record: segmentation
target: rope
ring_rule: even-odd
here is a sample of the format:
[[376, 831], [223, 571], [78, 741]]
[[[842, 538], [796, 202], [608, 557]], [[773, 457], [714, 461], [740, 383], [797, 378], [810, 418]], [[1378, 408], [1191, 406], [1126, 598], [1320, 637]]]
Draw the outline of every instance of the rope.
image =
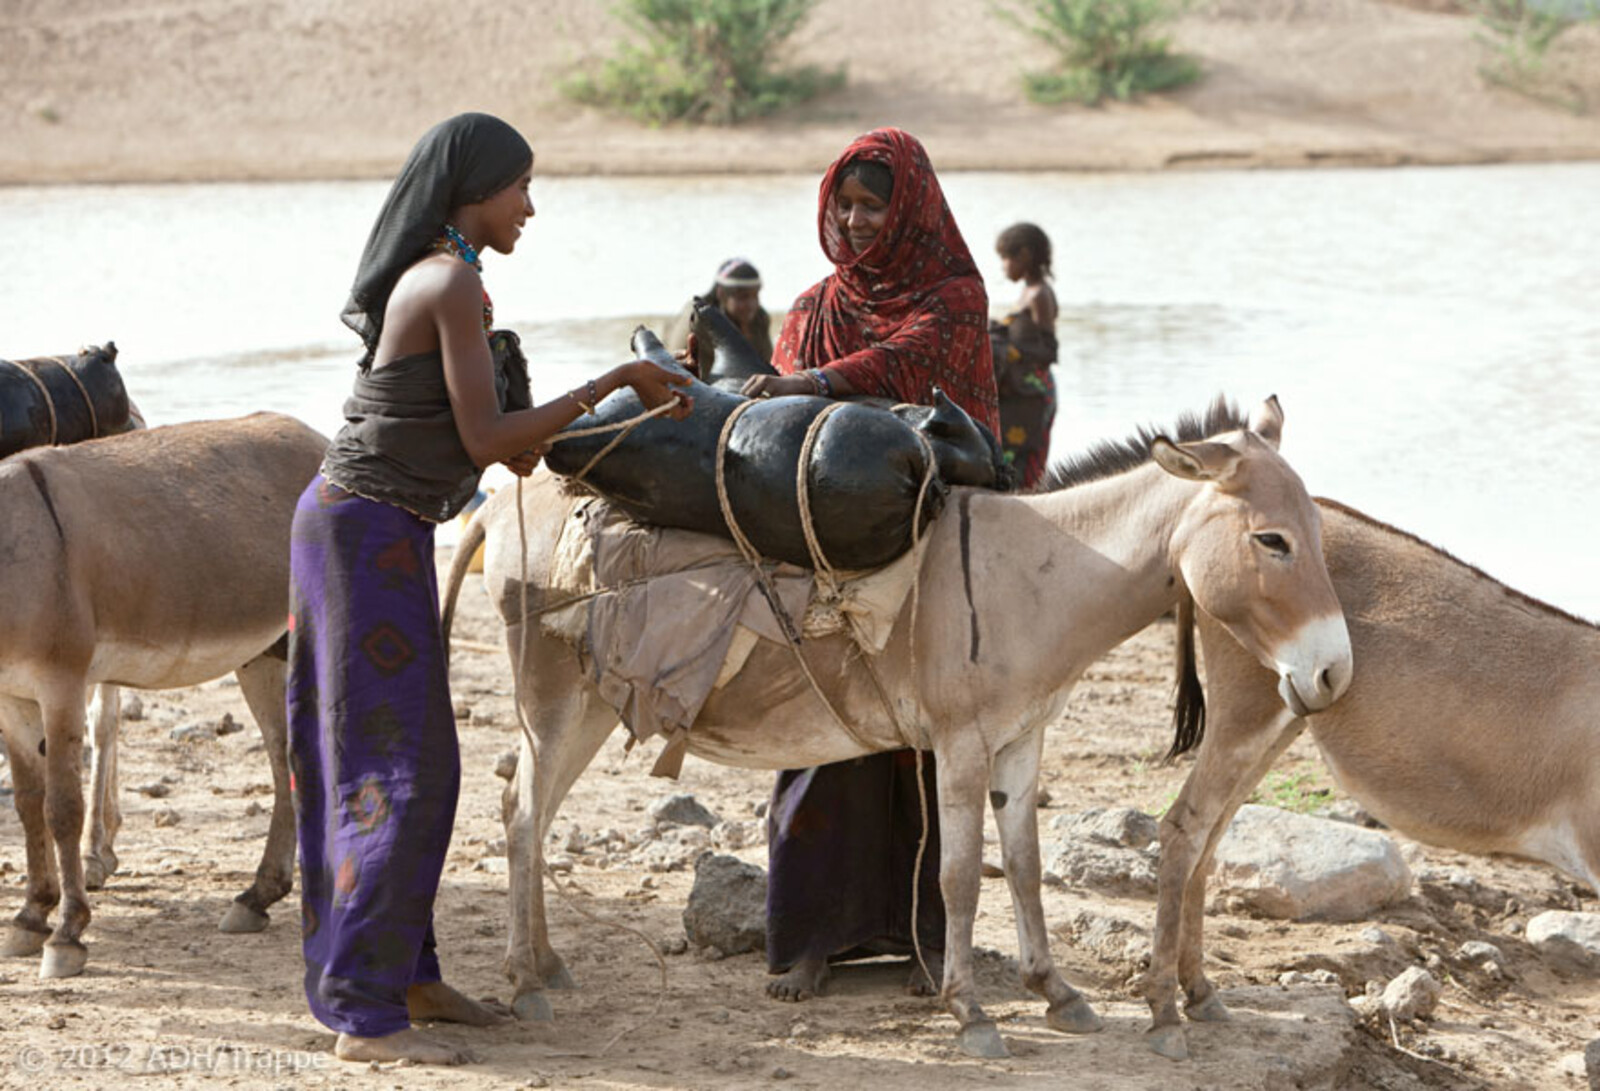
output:
[[[523, 478], [518, 477], [516, 484], [516, 504], [519, 533], [521, 620], [517, 661], [513, 673], [514, 701], [519, 726], [528, 745], [529, 760], [532, 765], [529, 778], [538, 778], [538, 767], [534, 735], [526, 717], [522, 700], [521, 681], [526, 659], [528, 609], [527, 541], [523, 500]], [[543, 869], [543, 878], [547, 878], [564, 904], [592, 922], [633, 934], [643, 941], [656, 959], [660, 972], [660, 986], [655, 1004], [643, 1019], [620, 1030], [593, 1056], [602, 1058], [622, 1037], [653, 1022], [664, 1003], [667, 987], [667, 966], [664, 955], [653, 938], [637, 928], [615, 921], [605, 920], [590, 912], [570, 898], [547, 861]], [[656, 413], [652, 412], [635, 419], [634, 424]], [[540, 839], [544, 837], [545, 832], [541, 827], [538, 832]], [[572, 1056], [587, 1056], [574, 1052]]]
[[624, 440], [636, 427], [655, 417], [675, 409], [679, 403], [677, 396], [653, 409], [622, 422], [566, 432], [558, 433], [547, 442], [554, 443], [616, 431], [617, 435], [590, 460], [571, 480], [581, 482], [592, 469]]
[[16, 367], [33, 382], [40, 392], [44, 400], [49, 416], [51, 428], [50, 445], [56, 445], [58, 437], [58, 425], [56, 413], [52, 398], [49, 391], [31, 365], [39, 362], [33, 360], [16, 362]]
[[100, 434], [97, 416], [92, 399], [83, 383], [76, 373], [59, 357], [45, 358], [56, 364], [71, 379], [82, 397], [89, 414], [91, 426], [90, 438], [97, 438]]

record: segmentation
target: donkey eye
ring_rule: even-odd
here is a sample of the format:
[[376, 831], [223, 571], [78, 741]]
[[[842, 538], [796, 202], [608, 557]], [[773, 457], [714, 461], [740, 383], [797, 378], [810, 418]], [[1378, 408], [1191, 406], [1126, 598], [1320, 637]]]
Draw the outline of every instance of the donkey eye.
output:
[[1291, 551], [1288, 543], [1279, 533], [1267, 532], [1252, 535], [1256, 542], [1273, 553], [1282, 556], [1288, 556]]

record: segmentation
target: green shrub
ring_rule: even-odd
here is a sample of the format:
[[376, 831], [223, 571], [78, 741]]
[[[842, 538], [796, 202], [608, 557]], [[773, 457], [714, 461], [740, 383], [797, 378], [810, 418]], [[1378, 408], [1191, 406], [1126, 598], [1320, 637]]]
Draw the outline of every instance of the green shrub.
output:
[[1491, 83], [1580, 112], [1586, 107], [1581, 91], [1563, 87], [1546, 76], [1546, 59], [1551, 47], [1559, 36], [1578, 24], [1600, 20], [1600, 0], [1461, 0], [1462, 6], [1476, 17], [1480, 27], [1476, 37], [1491, 54], [1491, 59], [1479, 67], [1480, 74]]
[[1188, 0], [1011, 0], [1021, 11], [995, 3], [996, 14], [1049, 46], [1059, 57], [1054, 70], [1024, 74], [1024, 88], [1032, 101], [1050, 104], [1071, 101], [1092, 105], [1108, 98], [1128, 100], [1142, 94], [1179, 87], [1199, 79], [1201, 69], [1195, 59], [1170, 52], [1170, 41], [1155, 34], [1157, 27], [1181, 14]]
[[804, 100], [844, 82], [842, 70], [826, 72], [813, 66], [781, 70], [774, 65], [780, 49], [810, 14], [816, 0], [625, 0], [614, 10], [643, 42], [626, 44], [594, 74], [581, 74], [563, 83], [562, 91], [579, 101], [618, 109], [649, 123], [682, 120], [726, 125]]

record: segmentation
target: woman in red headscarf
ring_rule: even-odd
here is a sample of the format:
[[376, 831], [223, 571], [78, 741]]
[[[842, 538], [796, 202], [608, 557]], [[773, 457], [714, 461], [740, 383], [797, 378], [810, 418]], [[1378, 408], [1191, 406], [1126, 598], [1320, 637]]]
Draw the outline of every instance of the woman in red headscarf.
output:
[[[992, 432], [999, 431], [998, 403], [989, 343], [987, 293], [920, 142], [898, 129], [880, 129], [857, 138], [830, 168], [821, 184], [818, 222], [821, 245], [836, 271], [796, 299], [782, 327], [772, 361], [780, 375], [752, 377], [742, 390], [749, 396], [862, 394], [931, 405], [936, 387]], [[831, 961], [912, 952], [912, 890], [918, 886], [917, 937], [935, 975], [944, 946], [944, 909], [938, 882], [939, 855], [933, 759], [924, 754], [929, 836], [920, 875], [913, 876], [922, 823], [914, 751], [902, 750], [842, 763], [780, 773], [768, 813], [769, 867], [767, 942], [772, 997], [800, 1001], [821, 993]], [[920, 993], [938, 987], [913, 966], [910, 988]]]

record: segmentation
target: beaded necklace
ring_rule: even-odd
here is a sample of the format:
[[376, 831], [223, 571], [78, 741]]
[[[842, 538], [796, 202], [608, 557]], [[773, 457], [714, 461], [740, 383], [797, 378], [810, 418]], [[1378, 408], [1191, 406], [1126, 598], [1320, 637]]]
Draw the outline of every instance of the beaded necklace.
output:
[[[482, 276], [482, 264], [477, 251], [452, 224], [445, 223], [443, 233], [434, 243], [432, 249], [436, 251], [451, 254], [458, 257]], [[485, 287], [483, 291], [483, 328], [486, 334], [492, 331], [493, 323], [493, 304]]]

